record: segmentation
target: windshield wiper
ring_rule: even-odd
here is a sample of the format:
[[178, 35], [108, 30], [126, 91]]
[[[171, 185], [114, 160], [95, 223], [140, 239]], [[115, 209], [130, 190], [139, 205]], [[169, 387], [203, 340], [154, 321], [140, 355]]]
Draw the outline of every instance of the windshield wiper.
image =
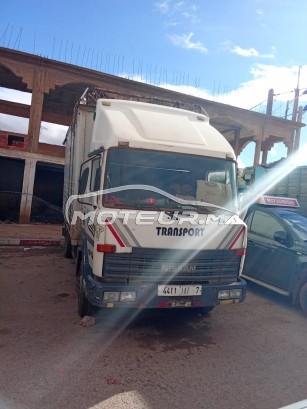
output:
[[183, 210], [195, 210], [204, 212], [217, 213], [221, 213], [226, 212], [224, 211], [234, 214], [232, 213], [236, 213], [232, 210], [214, 205], [211, 206], [207, 204], [205, 205], [184, 204], [183, 204], [179, 204], [178, 202], [177, 207]]

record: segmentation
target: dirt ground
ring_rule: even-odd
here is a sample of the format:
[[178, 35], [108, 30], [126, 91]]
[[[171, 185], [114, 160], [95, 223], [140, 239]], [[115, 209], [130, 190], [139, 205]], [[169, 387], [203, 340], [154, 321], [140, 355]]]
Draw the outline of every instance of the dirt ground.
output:
[[42, 248], [0, 247], [0, 258], [0, 409], [191, 409], [219, 409], [223, 408], [254, 409], [275, 409], [307, 398], [307, 318], [298, 310], [293, 308], [288, 299], [276, 295], [251, 285], [245, 304], [218, 307], [206, 316], [184, 312], [178, 314], [171, 311], [139, 315], [130, 311], [106, 310], [97, 316], [96, 324], [91, 327], [82, 327], [77, 312], [77, 299], [75, 289], [75, 262], [62, 257], [62, 248]]
[[14, 223], [6, 224], [0, 223], [0, 238], [23, 239], [39, 239], [58, 240], [62, 240], [63, 238], [61, 233], [62, 229], [62, 225], [54, 224], [12, 224]]

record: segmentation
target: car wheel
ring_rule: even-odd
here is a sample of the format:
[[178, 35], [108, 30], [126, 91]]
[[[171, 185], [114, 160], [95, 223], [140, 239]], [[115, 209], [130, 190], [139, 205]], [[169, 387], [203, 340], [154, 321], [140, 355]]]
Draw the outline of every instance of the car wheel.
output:
[[307, 314], [307, 282], [303, 284], [300, 290], [299, 298], [299, 302], [300, 306], [303, 311], [303, 312]]

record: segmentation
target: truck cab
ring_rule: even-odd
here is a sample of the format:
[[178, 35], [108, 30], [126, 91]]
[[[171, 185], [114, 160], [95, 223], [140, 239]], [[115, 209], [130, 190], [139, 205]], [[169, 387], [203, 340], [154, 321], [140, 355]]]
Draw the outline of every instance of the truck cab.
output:
[[94, 115], [86, 108], [80, 107], [68, 134], [66, 152], [66, 187], [64, 211], [66, 221], [65, 235], [68, 248], [77, 259], [78, 309], [80, 316], [89, 315], [96, 307], [113, 308], [201, 308], [207, 312], [218, 304], [231, 304], [244, 301], [247, 284], [240, 277], [244, 260], [246, 241], [246, 226], [238, 216], [237, 207], [236, 161], [232, 148], [222, 135], [211, 126], [206, 115], [181, 109], [140, 102], [98, 99]]

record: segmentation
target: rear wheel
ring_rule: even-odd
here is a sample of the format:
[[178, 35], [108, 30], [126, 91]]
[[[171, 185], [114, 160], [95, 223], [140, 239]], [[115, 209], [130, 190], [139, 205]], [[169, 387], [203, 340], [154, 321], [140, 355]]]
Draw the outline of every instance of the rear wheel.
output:
[[70, 237], [68, 232], [66, 229], [65, 233], [64, 246], [64, 257], [67, 258], [72, 258], [72, 247]]
[[302, 310], [306, 315], [307, 313], [307, 282], [303, 284], [300, 290], [299, 297], [299, 304]]

